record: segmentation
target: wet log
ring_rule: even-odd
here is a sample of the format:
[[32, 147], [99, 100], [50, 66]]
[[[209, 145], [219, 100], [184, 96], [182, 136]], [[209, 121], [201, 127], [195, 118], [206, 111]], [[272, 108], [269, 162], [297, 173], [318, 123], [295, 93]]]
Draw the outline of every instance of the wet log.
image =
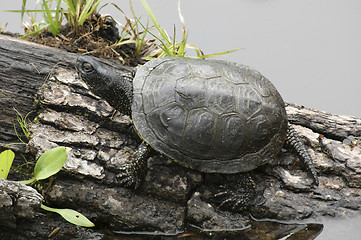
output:
[[[24, 115], [35, 109], [36, 121], [29, 125], [30, 135], [29, 142], [26, 148], [13, 147], [16, 151], [33, 155], [38, 157], [47, 150], [57, 146], [67, 146], [72, 148], [62, 171], [57, 174], [49, 188], [42, 190], [47, 205], [59, 208], [69, 208], [77, 210], [92, 220], [96, 225], [96, 229], [85, 229], [67, 223], [56, 214], [48, 213], [39, 208], [41, 199], [36, 191], [31, 193], [38, 203], [28, 204], [28, 214], [20, 214], [14, 205], [0, 203], [0, 216], [5, 213], [12, 217], [4, 220], [0, 217], [0, 232], [10, 239], [26, 239], [26, 236], [34, 236], [34, 239], [45, 237], [60, 226], [61, 230], [54, 236], [60, 239], [67, 237], [90, 238], [89, 236], [105, 236], [104, 229], [114, 231], [142, 231], [163, 233], [169, 235], [183, 232], [185, 228], [214, 229], [239, 229], [247, 236], [269, 232], [270, 225], [265, 225], [263, 233], [261, 228], [249, 227], [257, 225], [248, 213], [233, 213], [221, 210], [216, 206], [207, 202], [207, 188], [211, 184], [206, 180], [214, 176], [205, 174], [182, 167], [166, 157], [157, 154], [148, 160], [148, 171], [144, 182], [138, 190], [132, 190], [119, 187], [114, 180], [120, 166], [128, 162], [140, 141], [133, 129], [129, 117], [120, 114], [104, 101], [91, 93], [75, 73], [74, 66], [77, 55], [72, 53], [0, 36], [0, 98], [1, 104], [0, 141], [2, 145], [18, 141], [12, 125], [16, 119], [15, 108]], [[305, 220], [316, 221], [323, 216], [342, 217], [360, 214], [361, 200], [361, 149], [360, 145], [361, 119], [336, 115], [292, 104], [287, 104], [289, 119], [301, 136], [314, 160], [321, 184], [315, 188], [309, 188], [312, 180], [294, 154], [285, 150], [280, 153], [274, 161], [252, 172], [263, 191], [264, 203], [249, 210], [253, 217], [259, 219], [265, 218], [288, 221]], [[0, 187], [0, 198], [9, 199], [16, 199], [22, 195], [11, 188], [12, 181], [2, 181]], [[285, 237], [294, 227], [289, 225], [283, 232]], [[126, 71], [125, 67], [119, 66], [119, 71]], [[17, 185], [18, 191], [25, 186]]]

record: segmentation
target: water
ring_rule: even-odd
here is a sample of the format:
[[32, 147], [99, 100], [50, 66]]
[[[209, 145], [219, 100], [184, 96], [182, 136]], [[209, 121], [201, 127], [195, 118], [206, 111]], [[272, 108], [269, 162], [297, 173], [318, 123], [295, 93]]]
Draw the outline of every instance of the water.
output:
[[320, 235], [315, 239], [320, 240], [337, 240], [341, 239], [348, 240], [359, 240], [361, 237], [361, 215], [352, 218], [344, 219], [325, 218], [322, 222], [324, 224], [324, 228]]
[[[361, 77], [360, 67], [361, 63], [361, 0], [308, 0], [298, 1], [276, 0], [226, 0], [222, 1], [200, 0], [182, 0], [181, 7], [189, 33], [188, 42], [199, 47], [206, 53], [212, 53], [237, 48], [245, 49], [220, 57], [224, 59], [252, 66], [257, 69], [275, 84], [285, 100], [309, 107], [333, 113], [361, 117], [360, 99]], [[361, 234], [361, 216], [347, 220], [329, 219], [324, 220], [325, 228], [317, 239], [358, 239]], [[182, 34], [178, 16], [176, 0], [148, 0], [149, 4], [160, 22], [171, 35], [175, 24], [178, 31], [178, 38]], [[0, 12], [0, 25], [8, 24], [6, 30], [13, 32], [22, 32], [19, 14]], [[21, 8], [21, 1], [5, 1], [0, 5], [0, 10]], [[124, 22], [121, 13], [111, 6], [107, 6], [100, 13], [109, 13], [119, 21]], [[137, 0], [133, 0], [136, 13], [146, 19], [146, 14], [141, 4]], [[130, 17], [129, 1], [104, 1], [117, 3]], [[28, 1], [29, 5], [36, 1]]]

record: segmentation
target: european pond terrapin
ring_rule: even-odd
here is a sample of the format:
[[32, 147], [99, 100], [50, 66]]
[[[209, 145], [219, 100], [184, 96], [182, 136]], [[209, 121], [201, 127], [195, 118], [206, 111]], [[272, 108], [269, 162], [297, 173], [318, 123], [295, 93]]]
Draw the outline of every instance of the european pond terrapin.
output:
[[[282, 98], [272, 83], [255, 70], [247, 66], [225, 61], [166, 57], [153, 60], [135, 69], [131, 74], [120, 74], [113, 68], [100, 62], [89, 56], [80, 56], [77, 61], [77, 69], [80, 76], [86, 83], [92, 92], [106, 100], [109, 104], [122, 113], [131, 116], [135, 129], [143, 142], [134, 155], [132, 162], [119, 170], [118, 181], [122, 186], [135, 188], [139, 186], [146, 170], [147, 160], [152, 149], [173, 159], [181, 165], [204, 172], [228, 174], [250, 171], [270, 161], [285, 145], [294, 150], [305, 164], [312, 176], [314, 185], [318, 184], [317, 176], [312, 160], [303, 144], [295, 131], [288, 123], [284, 102]], [[233, 204], [245, 203], [245, 199], [241, 199]]]

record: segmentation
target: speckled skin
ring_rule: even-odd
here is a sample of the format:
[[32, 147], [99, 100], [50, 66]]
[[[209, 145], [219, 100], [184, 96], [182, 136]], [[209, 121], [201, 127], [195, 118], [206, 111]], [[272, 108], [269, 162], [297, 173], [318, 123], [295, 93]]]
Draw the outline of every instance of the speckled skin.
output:
[[[230, 174], [240, 172], [247, 172], [269, 161], [279, 152], [284, 144], [295, 151], [306, 166], [312, 175], [314, 186], [318, 184], [316, 172], [311, 159], [305, 147], [294, 130], [288, 123], [282, 98], [272, 84], [256, 71], [245, 66], [222, 61], [193, 60], [170, 58], [157, 59], [149, 62], [132, 73], [120, 75], [113, 69], [97, 61], [93, 57], [83, 56], [77, 60], [77, 69], [81, 77], [94, 93], [107, 100], [109, 104], [124, 114], [131, 115], [136, 129], [139, 135], [144, 141], [136, 151], [132, 163], [121, 168], [118, 177], [119, 184], [126, 187], [137, 188], [144, 177], [147, 160], [153, 149], [170, 157], [183, 165], [200, 171]], [[240, 211], [251, 203], [254, 196], [256, 183], [249, 177], [246, 184], [249, 191], [241, 196], [228, 191], [224, 191], [214, 196], [222, 199], [221, 206], [230, 206], [231, 210]]]
[[303, 163], [310, 173], [313, 179], [313, 186], [317, 186], [319, 183], [316, 170], [313, 163], [312, 159], [304, 145], [300, 139], [300, 138], [292, 126], [288, 124], [288, 129], [286, 138], [285, 143], [285, 147], [286, 147], [294, 151], [300, 158]]

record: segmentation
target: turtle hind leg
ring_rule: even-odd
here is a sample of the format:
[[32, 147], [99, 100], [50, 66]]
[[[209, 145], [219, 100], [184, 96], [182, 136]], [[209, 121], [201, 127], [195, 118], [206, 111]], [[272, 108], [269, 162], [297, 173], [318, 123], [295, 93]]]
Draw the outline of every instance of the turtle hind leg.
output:
[[150, 156], [152, 151], [152, 149], [147, 143], [143, 142], [142, 142], [137, 149], [134, 155], [133, 154], [133, 159], [131, 163], [126, 165], [119, 169], [121, 171], [120, 172], [117, 176], [116, 180], [115, 180], [117, 184], [124, 187], [133, 188], [135, 189], [139, 187], [141, 183], [145, 176], [147, 168], [147, 160]]
[[232, 212], [240, 212], [244, 211], [253, 206], [257, 205], [261, 205], [264, 201], [263, 195], [263, 191], [259, 191], [256, 183], [249, 173], [240, 173], [234, 175], [228, 176], [230, 175], [223, 176], [227, 179], [221, 180], [226, 183], [211, 190], [211, 194], [209, 198], [209, 201], [217, 205], [220, 209], [224, 210], [228, 210]]
[[313, 161], [306, 148], [300, 139], [299, 135], [297, 133], [293, 127], [289, 124], [288, 125], [287, 135], [286, 137], [285, 146], [289, 148], [295, 152], [311, 174], [313, 179], [313, 186], [318, 186], [319, 183], [316, 170], [314, 166]]

